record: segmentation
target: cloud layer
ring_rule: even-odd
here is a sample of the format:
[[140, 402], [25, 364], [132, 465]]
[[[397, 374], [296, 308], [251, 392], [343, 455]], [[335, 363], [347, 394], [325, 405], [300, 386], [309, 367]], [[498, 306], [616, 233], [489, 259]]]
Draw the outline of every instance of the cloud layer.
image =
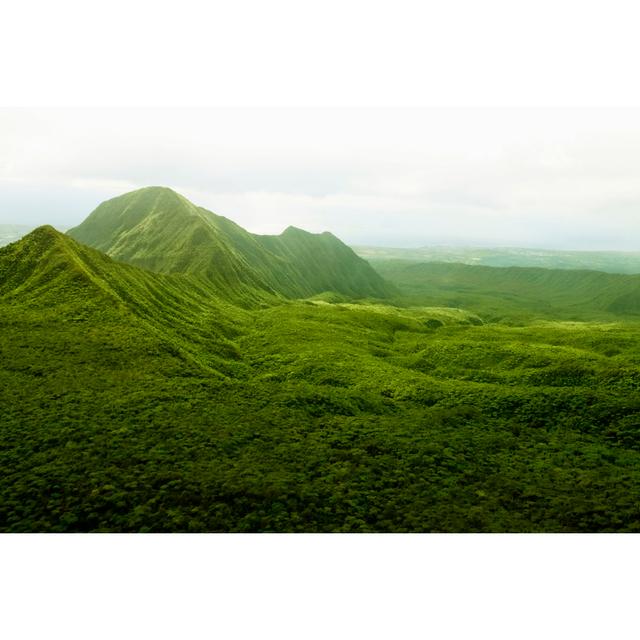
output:
[[349, 243], [412, 247], [439, 244], [595, 249], [640, 250], [640, 110], [494, 110], [486, 109], [414, 110], [293, 110], [209, 109], [9, 110], [0, 110], [0, 223], [53, 224], [64, 229], [80, 222], [100, 201], [141, 186], [169, 185], [196, 202], [258, 233], [277, 233], [290, 224], [316, 231], [329, 229]]

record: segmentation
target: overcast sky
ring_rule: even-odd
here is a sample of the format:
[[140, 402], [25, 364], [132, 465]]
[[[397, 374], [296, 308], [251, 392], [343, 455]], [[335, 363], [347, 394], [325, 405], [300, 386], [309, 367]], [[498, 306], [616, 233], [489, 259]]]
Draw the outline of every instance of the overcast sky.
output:
[[279, 233], [290, 224], [315, 232], [329, 230], [350, 244], [411, 247], [435, 244], [583, 249], [640, 250], [640, 110], [545, 110], [435, 109], [387, 110], [375, 109], [327, 110], [210, 109], [4, 110], [0, 110], [0, 223], [51, 224], [63, 230], [79, 223], [103, 200], [146, 185], [170, 186], [197, 204], [230, 218], [254, 233]]

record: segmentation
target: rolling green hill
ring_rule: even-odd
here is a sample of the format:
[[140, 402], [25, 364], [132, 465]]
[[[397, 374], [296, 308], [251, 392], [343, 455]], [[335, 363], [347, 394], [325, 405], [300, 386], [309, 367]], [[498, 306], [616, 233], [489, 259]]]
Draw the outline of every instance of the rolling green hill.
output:
[[67, 232], [70, 236], [103, 252], [118, 260], [161, 273], [176, 273], [198, 275], [215, 284], [219, 290], [236, 297], [240, 291], [259, 290], [288, 297], [305, 297], [327, 291], [358, 297], [385, 297], [391, 289], [367, 263], [331, 234], [311, 234], [290, 227], [279, 237], [261, 237], [249, 233], [231, 221], [194, 205], [169, 188], [151, 187], [126, 194], [103, 203], [81, 224]]
[[405, 294], [405, 304], [423, 304], [462, 307], [472, 310], [485, 318], [529, 319], [534, 318], [561, 319], [611, 319], [627, 315], [634, 316], [640, 313], [640, 275], [615, 274], [593, 271], [514, 267], [490, 267], [443, 263], [420, 263], [392, 260], [376, 260], [371, 262], [381, 275], [396, 285]]

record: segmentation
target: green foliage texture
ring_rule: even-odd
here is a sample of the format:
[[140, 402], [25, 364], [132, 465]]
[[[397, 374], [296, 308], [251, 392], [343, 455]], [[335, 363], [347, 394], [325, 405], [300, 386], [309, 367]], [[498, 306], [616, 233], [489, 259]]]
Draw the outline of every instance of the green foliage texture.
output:
[[[71, 233], [86, 245], [45, 226], [0, 251], [0, 530], [7, 532], [266, 532], [499, 532], [640, 531], [640, 336], [633, 282], [596, 272], [498, 269], [450, 265], [437, 267], [394, 262], [375, 263], [392, 285], [363, 268], [345, 287], [329, 286], [357, 264], [335, 237], [289, 230], [281, 236], [221, 240], [213, 263], [205, 250], [158, 254], [139, 266], [121, 234], [111, 232], [120, 218], [113, 209], [92, 237]], [[152, 190], [136, 225], [150, 225], [159, 195]], [[224, 276], [213, 272], [218, 260], [229, 266]], [[284, 284], [295, 275], [296, 283], [289, 291]]]

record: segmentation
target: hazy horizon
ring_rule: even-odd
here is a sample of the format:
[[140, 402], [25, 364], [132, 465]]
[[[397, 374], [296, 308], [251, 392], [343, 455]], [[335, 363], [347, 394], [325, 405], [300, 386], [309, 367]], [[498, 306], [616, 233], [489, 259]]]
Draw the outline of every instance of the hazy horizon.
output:
[[199, 205], [229, 218], [254, 233], [278, 234], [290, 224], [314, 232], [329, 230], [350, 245], [409, 248], [433, 246], [598, 251], [640, 251], [640, 109], [23, 109], [1, 109], [0, 114], [0, 224], [51, 225], [64, 230], [79, 224], [100, 202], [134, 189], [152, 185], [169, 186]]

